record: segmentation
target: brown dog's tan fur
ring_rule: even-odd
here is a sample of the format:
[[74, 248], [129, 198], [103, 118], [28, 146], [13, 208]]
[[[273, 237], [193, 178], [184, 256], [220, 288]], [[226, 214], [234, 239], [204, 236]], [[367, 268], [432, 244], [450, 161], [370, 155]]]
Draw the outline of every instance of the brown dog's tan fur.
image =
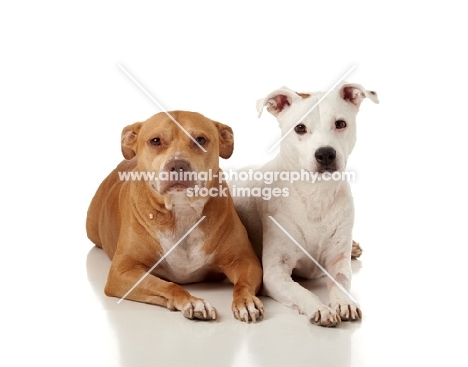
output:
[[[86, 226], [89, 239], [103, 249], [112, 260], [105, 291], [107, 296], [122, 297], [161, 259], [165, 251], [161, 243], [161, 238], [173, 238], [174, 243], [194, 225], [203, 216], [207, 217], [197, 226], [197, 235], [191, 233], [176, 249], [179, 255], [170, 254], [126, 296], [127, 299], [164, 306], [172, 310], [180, 310], [187, 318], [216, 319], [216, 311], [209, 303], [193, 296], [178, 284], [209, 279], [217, 279], [225, 275], [234, 285], [232, 309], [235, 317], [243, 321], [254, 321], [263, 314], [262, 302], [255, 296], [261, 285], [262, 274], [261, 265], [250, 244], [247, 234], [236, 213], [231, 196], [201, 197], [187, 197], [185, 188], [178, 183], [171, 186], [142, 180], [121, 181], [118, 172], [162, 172], [172, 161], [183, 160], [198, 172], [211, 170], [215, 173], [221, 172], [218, 157], [229, 158], [233, 150], [233, 136], [231, 128], [193, 112], [174, 111], [170, 114], [195, 138], [202, 137], [204, 152], [164, 113], [157, 114], [146, 121], [128, 126], [122, 131], [122, 152], [126, 159], [102, 182], [89, 207]], [[201, 263], [200, 269], [191, 268], [188, 261], [186, 274], [183, 263], [176, 263], [178, 255]], [[227, 186], [218, 177], [200, 184], [207, 188]], [[192, 240], [202, 245], [197, 251]], [[179, 273], [173, 269], [182, 269]]]

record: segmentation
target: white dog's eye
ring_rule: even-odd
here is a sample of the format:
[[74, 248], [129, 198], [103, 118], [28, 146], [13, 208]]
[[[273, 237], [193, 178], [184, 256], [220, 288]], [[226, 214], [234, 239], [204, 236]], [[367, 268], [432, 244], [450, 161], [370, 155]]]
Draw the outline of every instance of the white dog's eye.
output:
[[347, 125], [345, 121], [343, 120], [337, 120], [335, 123], [336, 130], [337, 129], [344, 129]]
[[302, 135], [306, 133], [307, 131], [307, 129], [305, 125], [304, 124], [300, 124], [295, 127], [295, 132], [298, 134]]
[[154, 146], [158, 146], [162, 144], [161, 143], [160, 138], [154, 138], [150, 140], [150, 144]]

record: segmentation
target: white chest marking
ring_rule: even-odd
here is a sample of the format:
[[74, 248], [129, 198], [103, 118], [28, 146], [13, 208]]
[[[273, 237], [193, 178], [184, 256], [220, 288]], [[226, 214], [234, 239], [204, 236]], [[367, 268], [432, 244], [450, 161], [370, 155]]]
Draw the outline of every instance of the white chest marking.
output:
[[[204, 241], [205, 237], [203, 231], [197, 226], [182, 240], [164, 260], [159, 268], [155, 268], [155, 273], [177, 283], [186, 283], [203, 281], [213, 261], [214, 254], [207, 254], [204, 249]], [[181, 195], [174, 194], [172, 202], [172, 210], [175, 214], [176, 222], [175, 232], [163, 231], [158, 232], [158, 236], [162, 250], [161, 256], [168, 252], [190, 229], [201, 217], [201, 213], [190, 205], [185, 194]]]

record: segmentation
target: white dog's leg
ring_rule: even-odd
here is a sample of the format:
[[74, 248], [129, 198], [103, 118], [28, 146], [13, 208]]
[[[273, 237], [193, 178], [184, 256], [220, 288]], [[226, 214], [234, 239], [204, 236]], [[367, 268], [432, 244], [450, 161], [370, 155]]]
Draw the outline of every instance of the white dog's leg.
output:
[[283, 242], [278, 237], [277, 228], [271, 228], [265, 233], [263, 254], [262, 258], [264, 274], [263, 275], [263, 290], [265, 294], [283, 304], [298, 310], [300, 314], [305, 314], [310, 322], [316, 324], [323, 326], [335, 326], [341, 321], [337, 312], [332, 308], [322, 303], [317, 296], [294, 281], [291, 276], [292, 272], [301, 256], [300, 250], [293, 243], [287, 241]]
[[362, 318], [362, 314], [359, 307], [349, 296], [349, 292], [351, 284], [351, 280], [352, 272], [349, 253], [349, 251], [345, 251], [331, 259], [326, 265], [327, 271], [331, 274], [335, 281], [341, 285], [345, 290], [341, 289], [335, 282], [330, 279], [327, 280], [328, 290], [329, 288], [330, 305], [339, 315], [342, 320], [357, 320]]

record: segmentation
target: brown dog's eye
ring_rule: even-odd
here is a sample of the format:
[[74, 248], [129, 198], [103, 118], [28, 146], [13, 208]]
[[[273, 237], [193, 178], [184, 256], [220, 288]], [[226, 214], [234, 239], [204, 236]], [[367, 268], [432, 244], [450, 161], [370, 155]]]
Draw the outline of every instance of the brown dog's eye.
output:
[[296, 133], [301, 135], [306, 133], [307, 131], [307, 129], [305, 125], [304, 124], [300, 124], [295, 127], [295, 131]]
[[198, 144], [202, 146], [206, 143], [206, 139], [202, 137], [198, 137], [194, 140], [196, 140]]
[[345, 121], [343, 120], [337, 120], [335, 123], [335, 127], [338, 129], [344, 129], [347, 125]]
[[154, 146], [158, 146], [162, 144], [161, 143], [160, 138], [154, 138], [150, 140], [150, 144]]

